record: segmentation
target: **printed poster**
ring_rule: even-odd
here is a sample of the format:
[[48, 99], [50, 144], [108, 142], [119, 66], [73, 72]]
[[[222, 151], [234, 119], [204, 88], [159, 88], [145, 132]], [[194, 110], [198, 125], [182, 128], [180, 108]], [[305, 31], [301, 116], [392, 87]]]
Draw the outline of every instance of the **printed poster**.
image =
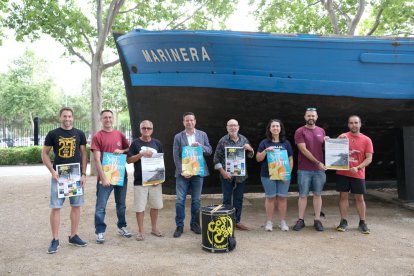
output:
[[245, 149], [242, 147], [225, 147], [225, 170], [233, 176], [245, 176], [246, 174], [246, 166]]
[[59, 180], [57, 184], [58, 186], [58, 198], [63, 198], [75, 196], [83, 195], [83, 190], [81, 186], [80, 180], [81, 176], [80, 163], [72, 163], [68, 164], [56, 165], [56, 169], [59, 176]]
[[204, 167], [203, 156], [202, 147], [200, 146], [195, 147], [189, 146], [184, 146], [182, 149], [182, 174], [188, 176], [193, 176], [197, 175], [202, 176], [204, 175]]
[[275, 151], [267, 151], [266, 155], [267, 157], [268, 166], [269, 172], [269, 176], [271, 180], [291, 180], [290, 167], [288, 155], [286, 150], [276, 149], [273, 150]]
[[349, 170], [349, 139], [344, 139], [338, 138], [336, 139], [329, 139], [325, 140], [325, 166], [327, 169], [340, 170]]
[[150, 185], [155, 185], [163, 183], [165, 180], [164, 153], [155, 153], [150, 157], [142, 157], [141, 159], [142, 175], [142, 182], [143, 186]]
[[103, 153], [102, 166], [102, 167], [104, 174], [110, 183], [111, 185], [122, 186], [124, 185], [124, 181], [126, 165], [126, 155], [124, 154], [116, 154], [105, 152]]

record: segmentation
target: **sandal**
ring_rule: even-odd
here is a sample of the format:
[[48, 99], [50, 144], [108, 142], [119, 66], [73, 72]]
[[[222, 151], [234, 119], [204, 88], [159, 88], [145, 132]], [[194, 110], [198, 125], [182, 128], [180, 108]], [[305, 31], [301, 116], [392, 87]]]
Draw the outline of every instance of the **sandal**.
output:
[[136, 240], [138, 241], [142, 241], [146, 238], [145, 237], [143, 233], [138, 233], [136, 237]]
[[158, 231], [153, 231], [152, 230], [151, 235], [153, 235], [157, 237], [163, 237], [164, 236], [161, 232], [157, 230]]

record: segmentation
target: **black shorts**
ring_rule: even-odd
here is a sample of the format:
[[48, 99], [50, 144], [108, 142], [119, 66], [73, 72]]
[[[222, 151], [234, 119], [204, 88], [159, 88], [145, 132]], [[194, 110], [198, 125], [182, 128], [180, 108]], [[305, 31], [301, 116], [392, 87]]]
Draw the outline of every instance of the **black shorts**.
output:
[[341, 192], [349, 192], [349, 191], [353, 194], [364, 194], [366, 193], [366, 189], [365, 180], [363, 179], [354, 178], [337, 174], [336, 177], [336, 191]]

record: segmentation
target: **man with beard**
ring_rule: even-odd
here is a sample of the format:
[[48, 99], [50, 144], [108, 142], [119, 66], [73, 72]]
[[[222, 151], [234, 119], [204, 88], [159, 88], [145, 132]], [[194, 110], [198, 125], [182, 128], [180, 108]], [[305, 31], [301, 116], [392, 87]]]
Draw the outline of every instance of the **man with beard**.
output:
[[243, 147], [248, 158], [253, 158], [254, 154], [254, 151], [247, 138], [239, 133], [239, 129], [240, 127], [237, 120], [232, 119], [227, 122], [227, 134], [220, 139], [217, 145], [213, 158], [214, 168], [220, 172], [220, 179], [223, 195], [223, 205], [233, 206], [236, 210], [236, 229], [249, 231], [247, 226], [241, 223], [241, 217], [245, 184], [247, 179], [247, 173], [243, 176], [233, 176], [225, 170], [226, 168], [226, 160], [225, 155], [226, 147]]
[[307, 204], [307, 198], [309, 194], [309, 190], [313, 192], [313, 204], [315, 216], [314, 219], [314, 228], [318, 231], [324, 231], [320, 218], [322, 203], [321, 193], [323, 189], [326, 179], [324, 160], [323, 147], [325, 136], [325, 130], [315, 125], [318, 117], [316, 108], [307, 108], [304, 116], [306, 124], [296, 130], [294, 138], [298, 148], [298, 164], [297, 179], [299, 191], [298, 210], [299, 208], [299, 217], [296, 223], [293, 227], [293, 230], [299, 231], [305, 227], [304, 216]]
[[367, 136], [361, 133], [360, 134], [361, 122], [360, 116], [352, 115], [348, 119], [349, 132], [341, 134], [338, 138], [345, 138], [349, 140], [349, 170], [337, 170], [336, 190], [340, 192], [339, 209], [340, 207], [341, 221], [336, 231], [345, 232], [348, 226], [348, 222], [347, 222], [349, 202], [348, 201], [349, 192], [354, 194], [357, 211], [360, 219], [358, 229], [364, 234], [369, 234], [370, 232], [365, 222], [366, 206], [364, 200], [364, 195], [366, 191], [365, 182], [365, 168], [372, 162], [373, 150], [373, 145], [371, 139]]
[[[58, 187], [59, 175], [56, 169], [56, 165], [75, 163], [80, 163], [81, 175], [80, 182], [83, 190], [86, 180], [87, 156], [86, 151], [86, 138], [84, 132], [73, 127], [73, 110], [68, 107], [63, 107], [60, 111], [59, 119], [61, 124], [59, 128], [53, 130], [48, 133], [45, 139], [41, 155], [43, 162], [51, 174], [50, 203], [51, 212], [50, 215], [50, 221], [52, 236], [53, 238], [49, 246], [47, 253], [52, 254], [57, 252], [59, 247], [59, 237], [60, 211], [66, 198], [58, 198]], [[84, 195], [77, 195], [69, 198], [71, 207], [70, 216], [71, 225], [70, 229], [69, 244], [76, 246], [83, 247], [87, 245], [77, 234], [80, 218], [80, 208], [84, 203]], [[52, 165], [49, 153], [52, 148], [54, 153], [54, 160]]]

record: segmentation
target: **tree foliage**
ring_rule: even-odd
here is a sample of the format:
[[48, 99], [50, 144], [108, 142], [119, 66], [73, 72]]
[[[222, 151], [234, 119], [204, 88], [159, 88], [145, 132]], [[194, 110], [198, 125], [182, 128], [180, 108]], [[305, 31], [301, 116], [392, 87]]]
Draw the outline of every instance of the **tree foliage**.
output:
[[256, 5], [255, 17], [259, 20], [259, 29], [262, 31], [286, 33], [299, 33], [365, 35], [390, 35], [399, 36], [413, 35], [414, 21], [414, 0], [306, 0], [293, 0], [289, 1], [281, 0], [251, 0], [250, 3]]
[[232, 13], [237, 1], [227, 0], [134, 0], [127, 1], [123, 0], [90, 0], [85, 2], [70, 0], [65, 1], [53, 0], [20, 0], [9, 4], [10, 11], [8, 16], [5, 20], [6, 25], [16, 32], [16, 39], [21, 40], [27, 38], [31, 40], [38, 39], [41, 34], [48, 34], [66, 48], [66, 54], [79, 59], [89, 66], [91, 70], [91, 108], [92, 134], [99, 130], [99, 111], [102, 107], [102, 92], [101, 83], [102, 73], [119, 62], [118, 58], [103, 51], [107, 49], [114, 53], [114, 43], [110, 35], [111, 31], [126, 32], [138, 27], [140, 28], [173, 29], [195, 28], [202, 29], [218, 24], [222, 26], [225, 19]]
[[59, 106], [57, 99], [53, 91], [54, 88], [53, 83], [46, 72], [46, 61], [38, 58], [30, 51], [26, 51], [23, 55], [15, 60], [7, 73], [1, 76], [0, 97], [1, 95], [0, 113], [3, 120], [29, 122], [33, 125], [33, 117], [52, 118], [55, 116]]

